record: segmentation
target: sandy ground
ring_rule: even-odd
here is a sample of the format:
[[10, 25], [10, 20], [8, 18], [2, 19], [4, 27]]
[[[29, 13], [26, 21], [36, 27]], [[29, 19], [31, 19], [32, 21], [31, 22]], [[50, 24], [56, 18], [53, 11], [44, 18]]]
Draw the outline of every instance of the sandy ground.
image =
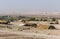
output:
[[[14, 27], [12, 29], [8, 27], [8, 29], [6, 24], [6, 27], [4, 24], [3, 26], [5, 26], [5, 28], [3, 27], [1, 27], [3, 25], [0, 26], [0, 39], [60, 39], [60, 30], [51, 30], [45, 29], [47, 30], [41, 30], [34, 28], [32, 28], [28, 30], [26, 30], [28, 29], [24, 30], [21, 31], [17, 29], [18, 27], [14, 25], [15, 26], [8, 25], [9, 26]], [[17, 27], [17, 28], [16, 29], [16, 27]], [[24, 27], [23, 26], [23, 28], [24, 28]]]
[[[0, 30], [0, 39], [60, 39], [60, 35], [54, 35], [58, 33], [56, 33], [52, 35], [48, 34], [45, 34], [47, 30], [46, 30], [44, 34], [40, 33], [38, 33], [32, 32], [34, 33], [23, 31], [10, 31], [4, 30]], [[53, 32], [52, 30], [51, 32]], [[59, 29], [59, 31], [60, 31], [60, 30]]]

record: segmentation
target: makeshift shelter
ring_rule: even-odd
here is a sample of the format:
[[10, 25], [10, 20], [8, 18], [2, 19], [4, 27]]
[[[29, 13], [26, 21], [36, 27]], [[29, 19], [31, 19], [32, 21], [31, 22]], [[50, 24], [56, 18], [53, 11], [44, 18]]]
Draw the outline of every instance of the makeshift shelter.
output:
[[35, 27], [36, 29], [37, 25], [38, 24], [32, 23], [28, 23], [23, 26], [26, 26]]
[[54, 26], [50, 25], [48, 29], [56, 29]]

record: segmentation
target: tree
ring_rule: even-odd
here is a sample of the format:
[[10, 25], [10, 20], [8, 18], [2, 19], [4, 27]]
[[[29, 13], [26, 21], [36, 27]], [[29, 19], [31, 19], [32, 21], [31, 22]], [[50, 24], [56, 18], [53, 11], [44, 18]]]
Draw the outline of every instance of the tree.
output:
[[35, 21], [37, 19], [33, 18], [30, 18], [29, 21]]
[[39, 21], [39, 19], [36, 19], [36, 21]]
[[45, 21], [47, 21], [47, 19], [42, 20]]
[[56, 21], [56, 19], [54, 18], [52, 18], [52, 21]]
[[41, 21], [43, 21], [42, 17], [40, 20]]
[[55, 24], [59, 24], [57, 20], [55, 23]]

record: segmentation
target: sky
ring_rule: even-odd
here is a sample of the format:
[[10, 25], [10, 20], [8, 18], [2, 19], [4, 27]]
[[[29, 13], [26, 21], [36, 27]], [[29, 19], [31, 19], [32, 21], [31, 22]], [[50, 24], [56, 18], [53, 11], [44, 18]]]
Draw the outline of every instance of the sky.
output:
[[11, 13], [16, 14], [18, 13], [19, 14], [40, 14], [40, 12], [60, 12], [60, 0], [0, 0], [0, 14], [13, 14]]

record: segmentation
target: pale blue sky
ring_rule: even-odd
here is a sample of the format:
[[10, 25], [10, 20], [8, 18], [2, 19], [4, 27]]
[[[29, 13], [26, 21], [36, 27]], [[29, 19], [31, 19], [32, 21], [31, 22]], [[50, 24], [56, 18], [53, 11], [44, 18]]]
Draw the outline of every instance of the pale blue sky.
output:
[[24, 13], [29, 12], [27, 13], [31, 12], [35, 12], [33, 13], [38, 12], [36, 13], [43, 12], [60, 12], [60, 0], [0, 0], [0, 12], [4, 12], [2, 13], [7, 12], [19, 12]]

